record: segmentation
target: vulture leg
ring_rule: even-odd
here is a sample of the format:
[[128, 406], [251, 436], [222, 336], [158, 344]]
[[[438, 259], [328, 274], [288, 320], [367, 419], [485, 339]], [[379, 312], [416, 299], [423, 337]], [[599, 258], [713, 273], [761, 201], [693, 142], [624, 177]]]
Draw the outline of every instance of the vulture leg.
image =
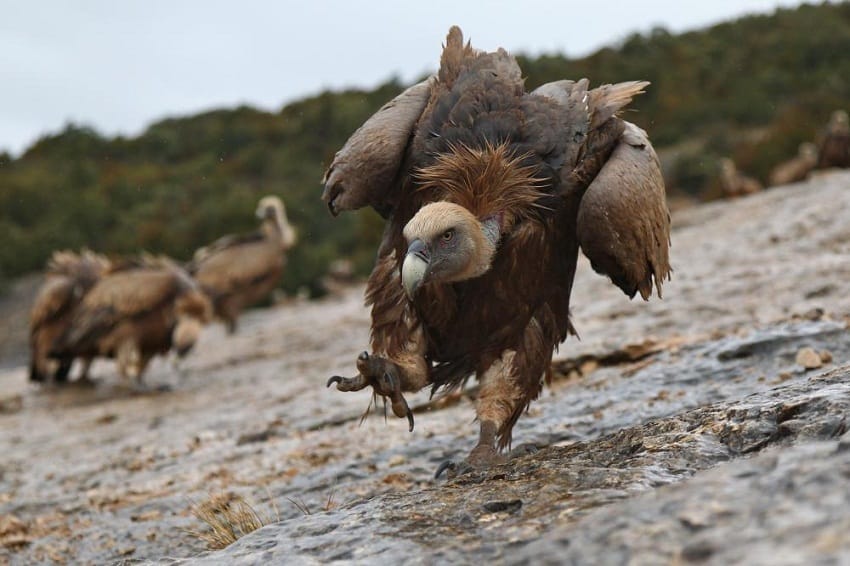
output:
[[73, 358], [63, 358], [60, 362], [54, 374], [54, 381], [57, 383], [66, 383], [68, 380], [68, 378], [73, 361]]
[[[481, 386], [476, 408], [477, 418], [480, 424], [479, 440], [465, 460], [459, 464], [451, 461], [445, 462], [438, 468], [435, 478], [446, 471], [449, 478], [477, 469], [486, 468], [506, 462], [508, 458], [499, 452], [510, 445], [513, 426], [532, 400], [536, 398], [542, 388], [542, 377], [551, 359], [551, 341], [546, 338], [538, 321], [533, 318], [525, 330], [522, 341], [515, 350], [507, 350], [488, 369], [478, 376]], [[529, 453], [527, 448], [509, 456], [521, 456]]]
[[82, 364], [80, 372], [77, 381], [80, 384], [85, 384], [92, 385], [96, 382], [91, 378], [89, 374], [91, 366], [93, 362], [93, 358], [89, 357], [82, 358]]
[[368, 354], [365, 350], [358, 356], [357, 365], [359, 374], [351, 378], [336, 376], [331, 377], [327, 383], [328, 388], [335, 382], [339, 391], [358, 391], [372, 385], [375, 394], [380, 395], [390, 400], [393, 413], [400, 418], [407, 418], [409, 425], [409, 430], [413, 431], [414, 421], [412, 413], [402, 393], [402, 381], [400, 377], [400, 368], [393, 362], [381, 356]]

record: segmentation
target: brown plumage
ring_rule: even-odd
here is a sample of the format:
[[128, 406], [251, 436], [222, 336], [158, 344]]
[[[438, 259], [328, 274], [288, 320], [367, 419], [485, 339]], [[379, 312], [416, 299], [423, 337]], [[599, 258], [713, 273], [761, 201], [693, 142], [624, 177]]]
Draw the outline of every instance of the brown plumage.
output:
[[817, 166], [818, 160], [818, 151], [816, 146], [809, 142], [803, 142], [799, 147], [797, 156], [778, 165], [770, 172], [770, 186], [778, 186], [798, 182], [804, 180], [813, 169]]
[[818, 168], [850, 168], [850, 122], [848, 122], [848, 113], [843, 110], [836, 110], [832, 114], [825, 130], [820, 139]]
[[[72, 356], [52, 361], [48, 355], [55, 340], [69, 328], [76, 309], [88, 292], [110, 268], [110, 262], [104, 257], [85, 249], [79, 254], [69, 251], [55, 251], [47, 265], [44, 282], [33, 304], [30, 315], [30, 364], [29, 377], [31, 381], [43, 382], [52, 377], [57, 381], [66, 381], [74, 358]], [[80, 377], [86, 378], [90, 360], [86, 359]]]
[[728, 198], [732, 198], [760, 192], [763, 188], [762, 184], [758, 180], [743, 174], [738, 170], [733, 160], [724, 157], [720, 162], [720, 183], [724, 196]]
[[212, 310], [209, 300], [184, 270], [168, 259], [145, 257], [118, 267], [100, 280], [89, 292], [76, 310], [70, 326], [54, 344], [52, 356], [78, 356], [115, 358], [120, 375], [140, 380], [149, 362], [155, 355], [165, 354], [173, 347], [181, 358], [193, 347], [202, 327], [211, 318]]
[[[669, 277], [668, 245], [670, 224], [658, 159], [643, 131], [616, 116], [648, 84], [641, 81], [588, 89], [588, 80], [555, 82], [526, 93], [518, 64], [503, 50], [484, 54], [464, 44], [461, 31], [455, 26], [449, 32], [438, 75], [418, 84], [384, 107], [349, 139], [328, 169], [323, 197], [333, 214], [370, 205], [387, 218], [385, 234], [367, 289], [366, 301], [372, 308], [372, 353], [363, 352], [356, 362], [360, 374], [352, 378], [332, 377], [329, 383], [346, 392], [370, 387], [389, 401], [395, 414], [413, 421], [402, 392], [458, 386], [474, 373], [482, 384], [477, 407], [480, 439], [467, 462], [482, 466], [499, 460], [497, 450], [510, 444], [513, 424], [540, 392], [555, 347], [570, 334], [569, 299], [580, 246], [596, 271], [606, 275], [629, 296], [647, 297]], [[376, 129], [375, 120], [392, 128]]]
[[243, 236], [226, 236], [207, 246], [198, 250], [188, 268], [190, 272], [213, 302], [215, 315], [226, 323], [229, 332], [235, 332], [238, 317], [242, 310], [267, 296], [277, 286], [285, 264], [285, 253], [296, 243], [296, 232], [288, 222], [282, 201], [276, 196], [267, 196], [260, 200], [256, 213], [262, 221], [259, 231]]

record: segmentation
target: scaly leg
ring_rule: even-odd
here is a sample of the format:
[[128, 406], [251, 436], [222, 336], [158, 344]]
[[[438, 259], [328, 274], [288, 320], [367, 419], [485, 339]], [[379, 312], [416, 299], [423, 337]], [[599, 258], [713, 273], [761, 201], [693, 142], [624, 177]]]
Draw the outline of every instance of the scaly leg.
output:
[[498, 434], [504, 425], [509, 422], [524, 397], [516, 381], [514, 363], [515, 351], [507, 350], [480, 376], [481, 386], [476, 409], [477, 418], [480, 424], [479, 440], [466, 459], [459, 464], [452, 461], [445, 462], [439, 466], [434, 478], [441, 476], [443, 471], [448, 471], [449, 478], [474, 469], [485, 468], [505, 462], [506, 458], [500, 454], [497, 445]]

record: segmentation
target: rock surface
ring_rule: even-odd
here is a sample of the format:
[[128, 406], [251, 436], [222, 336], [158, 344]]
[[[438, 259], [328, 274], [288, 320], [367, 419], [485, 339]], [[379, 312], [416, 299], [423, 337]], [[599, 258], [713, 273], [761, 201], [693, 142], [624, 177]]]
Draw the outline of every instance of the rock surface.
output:
[[[837, 563], [850, 561], [850, 489], [850, 440], [846, 431], [850, 394], [850, 173], [838, 173], [741, 199], [682, 210], [674, 218], [673, 250], [674, 279], [665, 289], [665, 301], [629, 301], [582, 262], [575, 285], [574, 318], [583, 340], [564, 343], [555, 365], [557, 380], [515, 428], [515, 441], [536, 444], [541, 449], [492, 470], [467, 474], [449, 482], [431, 479], [443, 459], [463, 456], [475, 441], [471, 392], [434, 403], [419, 394], [415, 431], [409, 435], [405, 421], [373, 416], [358, 424], [369, 394], [343, 394], [323, 388], [328, 375], [351, 373], [355, 356], [368, 342], [368, 315], [361, 305], [362, 288], [351, 289], [335, 299], [249, 313], [236, 336], [227, 338], [220, 327], [209, 328], [180, 377], [167, 362], [157, 363], [147, 377], [150, 384], [171, 384], [172, 392], [137, 392], [117, 378], [109, 362], [94, 366], [98, 387], [30, 388], [21, 367], [0, 372], [0, 562], [127, 562], [252, 564], [402, 561], [409, 563], [460, 562], [614, 564], [703, 563]], [[220, 551], [207, 552], [193, 532], [204, 528], [191, 514], [192, 503], [222, 491], [244, 495], [278, 520]], [[818, 355], [823, 367], [808, 369], [797, 363], [798, 351], [808, 348]]]

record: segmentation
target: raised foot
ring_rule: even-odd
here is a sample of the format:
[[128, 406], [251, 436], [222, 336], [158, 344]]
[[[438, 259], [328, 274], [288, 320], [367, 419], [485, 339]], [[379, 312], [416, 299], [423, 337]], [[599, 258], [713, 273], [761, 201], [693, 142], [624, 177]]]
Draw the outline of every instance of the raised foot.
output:
[[335, 383], [338, 391], [359, 391], [370, 385], [373, 389], [374, 395], [378, 395], [390, 400], [393, 413], [400, 418], [407, 418], [409, 425], [409, 432], [414, 430], [414, 420], [412, 412], [401, 391], [401, 382], [398, 376], [398, 368], [394, 363], [380, 356], [372, 355], [365, 351], [359, 355], [356, 363], [359, 374], [353, 377], [332, 376], [327, 383], [327, 388]]

